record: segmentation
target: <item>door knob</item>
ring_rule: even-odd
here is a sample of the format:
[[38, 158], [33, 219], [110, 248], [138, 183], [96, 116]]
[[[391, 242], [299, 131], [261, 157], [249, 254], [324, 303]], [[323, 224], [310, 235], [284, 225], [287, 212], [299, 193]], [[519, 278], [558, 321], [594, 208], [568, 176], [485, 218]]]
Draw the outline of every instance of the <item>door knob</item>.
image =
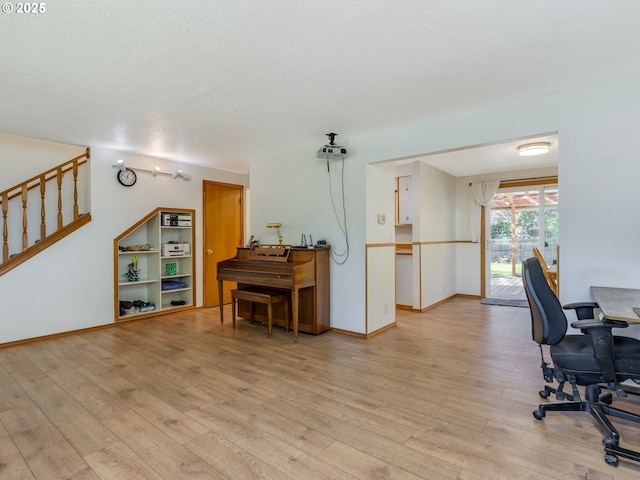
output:
[[207, 250], [207, 255], [210, 255], [214, 252], [210, 249]]

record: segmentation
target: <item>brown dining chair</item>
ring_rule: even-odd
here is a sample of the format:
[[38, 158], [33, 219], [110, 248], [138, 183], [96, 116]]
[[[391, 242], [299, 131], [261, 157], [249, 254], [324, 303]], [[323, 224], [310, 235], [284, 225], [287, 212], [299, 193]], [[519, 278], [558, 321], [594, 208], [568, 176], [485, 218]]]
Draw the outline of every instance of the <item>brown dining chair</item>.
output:
[[556, 296], [559, 297], [559, 287], [557, 269], [550, 269], [546, 263], [545, 259], [541, 253], [538, 248], [533, 248], [533, 252], [534, 256], [538, 260], [549, 285]]

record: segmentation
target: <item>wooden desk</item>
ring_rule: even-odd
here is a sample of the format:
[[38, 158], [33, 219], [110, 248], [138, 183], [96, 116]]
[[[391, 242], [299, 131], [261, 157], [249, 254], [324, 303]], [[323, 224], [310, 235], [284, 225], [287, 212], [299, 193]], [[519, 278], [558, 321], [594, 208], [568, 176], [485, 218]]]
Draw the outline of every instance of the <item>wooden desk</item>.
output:
[[633, 307], [640, 307], [640, 289], [633, 289], [608, 287], [590, 286], [591, 293], [601, 310], [604, 316], [610, 319], [631, 322], [640, 322], [640, 317], [633, 311]]

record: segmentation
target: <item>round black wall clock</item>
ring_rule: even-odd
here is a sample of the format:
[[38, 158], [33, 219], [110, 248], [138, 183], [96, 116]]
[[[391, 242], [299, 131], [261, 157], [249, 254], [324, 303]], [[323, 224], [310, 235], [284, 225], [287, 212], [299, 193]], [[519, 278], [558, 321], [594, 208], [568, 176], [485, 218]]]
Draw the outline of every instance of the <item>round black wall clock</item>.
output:
[[132, 186], [136, 183], [137, 179], [136, 173], [132, 170], [128, 168], [118, 170], [117, 175], [117, 179], [120, 184], [126, 187]]

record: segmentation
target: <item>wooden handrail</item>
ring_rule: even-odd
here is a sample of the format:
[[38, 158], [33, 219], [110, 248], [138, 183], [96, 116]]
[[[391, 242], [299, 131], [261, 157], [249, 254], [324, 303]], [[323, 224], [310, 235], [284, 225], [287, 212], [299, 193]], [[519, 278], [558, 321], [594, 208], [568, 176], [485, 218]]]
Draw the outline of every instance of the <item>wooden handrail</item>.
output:
[[[86, 153], [76, 157], [63, 163], [58, 166], [46, 171], [0, 193], [0, 198], [7, 194], [8, 194], [8, 201], [21, 195], [21, 190], [13, 194], [9, 194], [11, 192], [21, 188], [23, 184], [28, 184], [37, 180], [39, 181], [29, 186], [26, 188], [30, 190], [39, 186], [42, 182], [42, 177], [44, 177], [45, 182], [53, 179], [57, 177], [57, 169], [62, 168], [61, 173], [63, 174], [74, 169], [74, 162], [77, 161], [77, 166], [79, 166], [87, 162], [90, 157], [90, 150], [88, 147]], [[65, 167], [61, 166], [69, 164], [72, 163], [72, 165]], [[85, 160], [80, 161], [81, 159]]]
[[[84, 216], [79, 213], [78, 200], [78, 178], [79, 166], [87, 163], [90, 156], [90, 149], [86, 148], [85, 153], [60, 164], [0, 193], [0, 199], [2, 211], [2, 250], [0, 260], [0, 274], [5, 273], [50, 244], [56, 241], [90, 220], [90, 215], [87, 211]], [[9, 236], [8, 227], [9, 201], [20, 197], [22, 216], [22, 224], [21, 241], [16, 242], [21, 246], [21, 251], [16, 254], [17, 258], [9, 258]], [[57, 230], [47, 237], [45, 202], [46, 192], [46, 183], [56, 179], [57, 193]], [[29, 191], [40, 186], [40, 238], [30, 248], [28, 234], [28, 222], [36, 217], [34, 212], [28, 209]], [[72, 222], [65, 226], [63, 218], [63, 177], [65, 172], [73, 171], [73, 191]], [[32, 249], [34, 253], [26, 253]], [[78, 226], [71, 226], [76, 222]], [[64, 211], [69, 211], [65, 207]]]

